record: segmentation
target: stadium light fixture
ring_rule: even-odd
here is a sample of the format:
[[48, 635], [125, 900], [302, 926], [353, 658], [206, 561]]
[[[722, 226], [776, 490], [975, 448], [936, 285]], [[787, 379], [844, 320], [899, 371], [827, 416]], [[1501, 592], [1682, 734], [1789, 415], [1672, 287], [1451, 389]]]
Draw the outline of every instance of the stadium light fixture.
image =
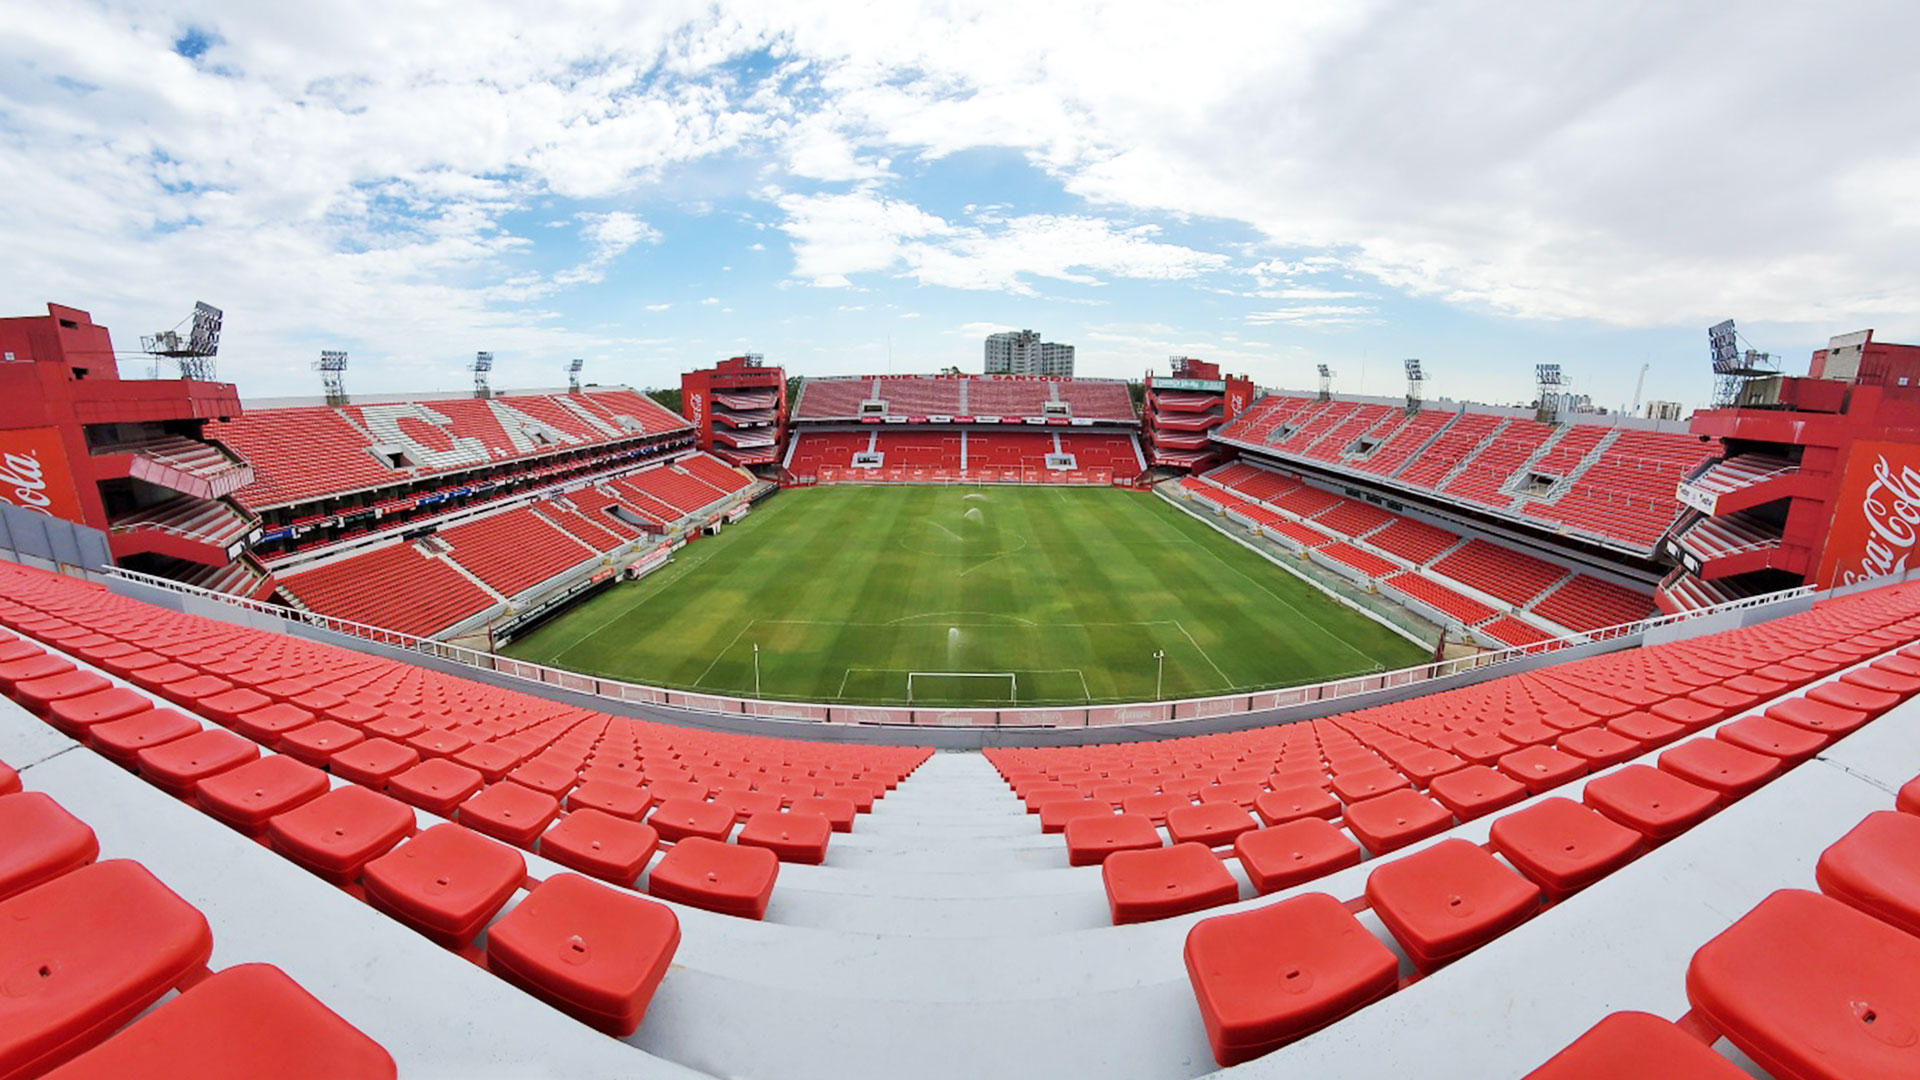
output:
[[320, 360], [314, 364], [314, 369], [321, 373], [325, 400], [330, 405], [344, 404], [348, 401], [344, 385], [344, 374], [348, 365], [348, 352], [333, 350], [323, 350], [320, 355]]
[[193, 312], [183, 323], [190, 323], [190, 328], [184, 341], [178, 327], [141, 338], [143, 350], [154, 356], [171, 358], [178, 364], [182, 379], [212, 380], [215, 376], [215, 357], [218, 351], [223, 322], [223, 311], [204, 302], [196, 302]]
[[577, 393], [580, 389], [580, 378], [584, 365], [584, 358], [575, 358], [570, 361], [568, 369], [570, 391]]
[[470, 367], [474, 381], [474, 397], [485, 398], [490, 396], [488, 378], [493, 366], [493, 354], [489, 351], [479, 351]]

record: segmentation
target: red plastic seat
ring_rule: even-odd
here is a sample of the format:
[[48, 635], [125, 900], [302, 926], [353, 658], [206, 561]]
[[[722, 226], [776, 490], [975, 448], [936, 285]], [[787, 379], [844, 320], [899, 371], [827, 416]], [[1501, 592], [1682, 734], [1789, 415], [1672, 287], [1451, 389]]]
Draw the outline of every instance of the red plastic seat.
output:
[[49, 1074], [47, 1080], [241, 1080], [269, 1076], [279, 1080], [392, 1080], [398, 1075], [394, 1061], [383, 1048], [322, 1004], [279, 969], [268, 964], [245, 964], [225, 969], [148, 1014], [106, 1042]]
[[827, 795], [801, 796], [792, 800], [789, 808], [794, 811], [817, 814], [827, 818], [834, 832], [851, 832], [857, 811], [854, 803], [849, 799]]
[[1337, 900], [1322, 893], [1310, 893], [1254, 910], [1200, 920], [1189, 930], [1184, 947], [1185, 962], [1214, 1057], [1222, 1067], [1246, 1061], [1319, 1030], [1395, 989], [1398, 959]]
[[1434, 779], [1427, 792], [1461, 821], [1469, 821], [1527, 798], [1527, 789], [1523, 784], [1495, 768], [1485, 765], [1473, 765]]
[[637, 822], [641, 820], [651, 805], [651, 797], [644, 789], [625, 783], [595, 780], [586, 782], [571, 790], [566, 797], [569, 810], [594, 809], [609, 815]]
[[401, 802], [356, 785], [338, 787], [303, 805], [270, 819], [266, 831], [274, 847], [305, 868], [338, 885], [356, 880], [366, 862], [386, 852], [412, 832], [417, 821], [413, 810]]
[[1448, 809], [1408, 788], [1347, 806], [1344, 825], [1374, 854], [1385, 853], [1433, 836], [1453, 826], [1454, 818]]
[[1239, 883], [1206, 845], [1189, 842], [1150, 850], [1114, 852], [1102, 864], [1102, 875], [1114, 924], [1124, 924], [1164, 918], [1238, 901]]
[[16, 793], [22, 790], [22, 786], [16, 771], [4, 763], [0, 761], [0, 795]]
[[243, 687], [199, 700], [192, 705], [193, 711], [224, 727], [232, 728], [238, 715], [271, 705], [272, 699], [252, 689]]
[[257, 759], [260, 755], [259, 747], [250, 741], [223, 729], [211, 728], [142, 750], [136, 756], [140, 774], [170, 793], [184, 798], [190, 795], [195, 784], [200, 780]]
[[744, 821], [760, 813], [779, 812], [785, 804], [780, 795], [770, 792], [743, 790], [720, 790], [713, 795], [712, 802], [732, 810], [737, 821]]
[[1686, 978], [1687, 995], [1695, 1011], [1776, 1080], [1906, 1080], [1920, 1074], [1920, 1040], [1915, 1034], [1920, 1018], [1920, 940], [1830, 898], [1801, 890], [1780, 890], [1694, 953]]
[[[1061, 833], [1070, 821], [1081, 818], [1112, 816], [1111, 806], [1104, 801], [1089, 799], [1055, 799], [1046, 802], [1041, 806], [1037, 816], [1043, 833], [1050, 834]], [[1228, 803], [1226, 809], [1232, 810], [1237, 808]]]
[[318, 798], [330, 789], [326, 773], [285, 755], [270, 755], [201, 780], [195, 786], [195, 802], [211, 815], [250, 835], [257, 835], [265, 829], [269, 819]]
[[20, 681], [13, 686], [11, 692], [16, 701], [35, 715], [46, 717], [52, 704], [63, 700], [82, 697], [112, 689], [112, 684], [106, 677], [90, 671], [71, 670], [42, 678]]
[[659, 843], [658, 833], [650, 826], [593, 809], [583, 808], [572, 811], [539, 837], [539, 853], [550, 860], [586, 874], [625, 886], [631, 886], [651, 859]]
[[1640, 743], [1601, 727], [1592, 727], [1565, 733], [1556, 740], [1555, 748], [1585, 760], [1590, 771], [1598, 771], [1626, 761], [1640, 754]]
[[1064, 838], [1068, 848], [1069, 864], [1074, 866], [1097, 865], [1114, 852], [1151, 849], [1162, 847], [1162, 837], [1150, 819], [1140, 814], [1108, 814], [1077, 819], [1068, 822], [1064, 830]]
[[1237, 803], [1227, 802], [1176, 808], [1168, 812], [1167, 823], [1168, 831], [1175, 844], [1196, 843], [1209, 848], [1230, 845], [1239, 834], [1257, 828], [1257, 823], [1250, 814]]
[[11, 897], [94, 861], [100, 850], [93, 831], [43, 792], [17, 792], [0, 796], [0, 900]]
[[507, 778], [528, 788], [559, 798], [565, 795], [578, 781], [578, 774], [575, 768], [566, 767], [551, 761], [537, 759], [524, 763], [507, 774]]
[[387, 791], [403, 801], [441, 817], [452, 817], [455, 808], [478, 791], [483, 783], [478, 771], [443, 758], [428, 758], [387, 780]]
[[758, 921], [765, 913], [778, 875], [779, 861], [773, 852], [760, 848], [742, 847], [695, 835], [673, 845], [648, 874], [647, 891], [658, 898]]
[[280, 751], [316, 767], [326, 767], [334, 755], [364, 741], [366, 736], [358, 729], [334, 720], [321, 720], [283, 734], [278, 742]]
[[1714, 732], [1715, 737], [1746, 750], [1797, 763], [1811, 757], [1829, 742], [1830, 736], [1761, 716], [1749, 716], [1724, 724]]
[[329, 760], [329, 768], [334, 775], [377, 790], [384, 789], [390, 779], [420, 763], [418, 750], [383, 738], [370, 738], [334, 753]]
[[1635, 712], [1610, 720], [1605, 724], [1605, 729], [1637, 743], [1643, 751], [1665, 744], [1684, 733], [1685, 729], [1679, 725], [1644, 712]]
[[654, 992], [667, 971], [680, 940], [679, 921], [670, 907], [612, 889], [574, 875], [560, 874], [546, 880], [489, 929], [486, 956], [488, 969], [593, 1027], [621, 1039], [636, 1031]]
[[1748, 1075], [1700, 1041], [1664, 1019], [1642, 1012], [1619, 1012], [1609, 1015], [1529, 1075], [1523, 1080], [1749, 1080]]
[[1340, 815], [1341, 803], [1324, 789], [1314, 785], [1299, 785], [1277, 788], [1256, 798], [1254, 808], [1263, 823], [1271, 826], [1302, 818], [1312, 817], [1330, 820]]
[[1540, 794], [1585, 776], [1589, 768], [1585, 759], [1544, 746], [1528, 746], [1503, 756], [1498, 763], [1500, 770], [1525, 786], [1530, 794]]
[[1468, 952], [1526, 920], [1539, 906], [1541, 890], [1480, 848], [1464, 840], [1450, 839], [1413, 854], [1384, 863], [1370, 874], [1365, 891], [1372, 908], [1421, 972], [1430, 972]]
[[1484, 765], [1491, 765], [1504, 755], [1517, 749], [1513, 744], [1496, 735], [1477, 735], [1456, 741], [1451, 749], [1454, 754], [1473, 764]]
[[62, 699], [51, 704], [45, 715], [51, 726], [80, 739], [94, 726], [127, 718], [153, 710], [152, 700], [128, 687], [112, 687], [89, 694]]
[[0, 690], [11, 694], [19, 683], [55, 676], [77, 670], [72, 663], [56, 656], [38, 651], [21, 659], [0, 663]]
[[140, 751], [176, 740], [201, 731], [203, 727], [199, 722], [172, 709], [150, 709], [86, 728], [86, 742], [104, 756], [124, 766], [133, 767]]
[[531, 848], [535, 840], [558, 816], [559, 804], [553, 796], [524, 787], [511, 781], [503, 781], [483, 788], [460, 805], [457, 812], [458, 823], [521, 848]]
[[1816, 686], [1806, 693], [1807, 699], [1841, 709], [1863, 713], [1868, 720], [1877, 716], [1903, 701], [1903, 694], [1874, 688], [1866, 683], [1870, 677], [1864, 675], [1857, 679], [1849, 675], [1835, 681]]
[[1728, 709], [1712, 706], [1687, 697], [1679, 697], [1651, 706], [1649, 711], [1652, 715], [1679, 725], [1687, 731], [1691, 732], [1723, 719], [1732, 714]]
[[[1897, 794], [1896, 807], [1900, 812], [1911, 814], [1920, 815], [1920, 777], [1916, 777], [1903, 785]], [[4, 791], [4, 784], [0, 784], [0, 791]]]
[[1872, 813], [1822, 853], [1816, 866], [1816, 878], [1822, 893], [1920, 938], [1920, 817], [1893, 811], [1879, 811]]
[[1710, 788], [1729, 801], [1753, 791], [1781, 772], [1785, 764], [1778, 758], [1753, 752], [1714, 738], [1695, 738], [1665, 751], [1658, 758], [1658, 769], [1700, 786]]
[[1389, 768], [1380, 767], [1335, 775], [1332, 780], [1332, 792], [1343, 802], [1348, 804], [1372, 798], [1400, 789], [1409, 789], [1413, 786], [1405, 776]]
[[311, 712], [283, 702], [277, 702], [236, 716], [231, 726], [233, 730], [269, 748], [277, 749], [282, 736], [314, 722], [315, 718]]
[[1770, 706], [1763, 714], [1769, 718], [1837, 738], [1850, 732], [1865, 724], [1870, 717], [1867, 712], [1813, 699], [1809, 696], [1788, 699]]
[[696, 837], [724, 841], [731, 833], [734, 823], [734, 815], [730, 809], [707, 802], [688, 799], [670, 799], [657, 806], [647, 821], [658, 831], [662, 839], [675, 842]]
[[1234, 852], [1258, 893], [1265, 894], [1313, 880], [1339, 869], [1359, 865], [1364, 855], [1360, 846], [1324, 819], [1308, 817], [1240, 834], [1234, 842]]
[[1142, 815], [1157, 824], [1164, 824], [1169, 812], [1175, 809], [1193, 805], [1191, 799], [1185, 796], [1171, 793], [1163, 793], [1155, 795], [1131, 796], [1123, 800], [1122, 809], [1124, 813]]
[[1542, 886], [1550, 900], [1559, 901], [1634, 859], [1644, 848], [1641, 834], [1567, 798], [1552, 797], [1499, 818], [1492, 823], [1490, 840], [1493, 847], [1530, 878]]
[[5, 972], [6, 992], [0, 995], [0, 1080], [34, 1076], [97, 1043], [206, 964], [212, 950], [211, 932], [203, 916], [136, 862], [111, 860], [77, 868], [0, 903], [0, 972]]
[[525, 860], [519, 852], [457, 825], [441, 823], [364, 865], [361, 876], [369, 902], [444, 946], [457, 949], [469, 943], [509, 899], [526, 876]]
[[824, 861], [832, 831], [831, 822], [818, 815], [774, 810], [757, 813], [750, 817], [734, 839], [735, 844], [762, 848], [774, 852], [779, 861], [815, 865]]
[[1717, 792], [1646, 765], [1635, 764], [1590, 780], [1583, 788], [1582, 801], [1615, 821], [1627, 826], [1656, 841], [1670, 839], [1710, 816], [1721, 806], [1721, 800]]
[[491, 784], [499, 781], [522, 762], [522, 756], [507, 747], [492, 743], [476, 743], [463, 748], [451, 757], [455, 762], [475, 769], [480, 772], [486, 783]]

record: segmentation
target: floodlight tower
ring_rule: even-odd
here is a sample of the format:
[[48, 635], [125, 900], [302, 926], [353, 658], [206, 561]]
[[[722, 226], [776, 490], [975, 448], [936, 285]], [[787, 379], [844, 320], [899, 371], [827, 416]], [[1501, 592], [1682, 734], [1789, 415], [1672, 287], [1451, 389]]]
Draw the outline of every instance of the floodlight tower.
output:
[[1324, 402], [1331, 400], [1331, 383], [1334, 373], [1327, 364], [1318, 364], [1319, 388], [1319, 400]]
[[177, 363], [182, 379], [213, 380], [216, 372], [214, 358], [217, 354], [223, 321], [223, 311], [203, 302], [197, 302], [189, 318], [191, 327], [185, 341], [180, 337], [179, 326], [141, 339], [144, 350], [153, 356], [171, 358]]
[[1411, 414], [1418, 411], [1423, 400], [1424, 375], [1421, 360], [1417, 358], [1409, 358], [1403, 361], [1407, 383], [1407, 412]]
[[323, 350], [319, 361], [315, 362], [314, 369], [321, 373], [326, 404], [332, 406], [345, 405], [349, 401], [344, 385], [344, 373], [347, 367], [348, 355], [346, 351]]
[[479, 351], [470, 367], [474, 381], [474, 397], [483, 399], [491, 396], [488, 382], [493, 363], [493, 354], [489, 351]]
[[584, 358], [575, 358], [570, 361], [568, 369], [569, 381], [569, 391], [576, 394], [580, 392], [581, 386], [580, 376], [584, 365]]
[[1550, 424], [1556, 421], [1563, 392], [1563, 381], [1561, 364], [1536, 364], [1537, 397], [1536, 418], [1539, 422]]
[[1742, 356], [1739, 349], [1739, 336], [1733, 320], [1728, 319], [1708, 329], [1716, 385], [1714, 403], [1715, 408], [1731, 407], [1738, 403], [1741, 389], [1749, 379], [1779, 374], [1779, 363], [1770, 355], [1749, 348]]

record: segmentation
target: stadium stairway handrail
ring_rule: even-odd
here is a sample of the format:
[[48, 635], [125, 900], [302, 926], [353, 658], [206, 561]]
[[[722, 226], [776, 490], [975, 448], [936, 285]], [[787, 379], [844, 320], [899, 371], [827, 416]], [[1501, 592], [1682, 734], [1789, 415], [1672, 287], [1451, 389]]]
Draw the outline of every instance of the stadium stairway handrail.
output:
[[1473, 673], [1480, 675], [1555, 651], [1644, 635], [1648, 631], [1810, 598], [1819, 590], [1807, 585], [1673, 614], [1658, 614], [1639, 621], [1505, 649], [1309, 684], [1207, 697], [1065, 707], [921, 708], [818, 703], [713, 695], [634, 683], [542, 665], [318, 613], [225, 594], [111, 565], [96, 574], [154, 590], [185, 595], [213, 605], [305, 625], [502, 676], [514, 682], [564, 690], [607, 700], [712, 715], [809, 722], [809, 726], [891, 726], [925, 731], [930, 727], [1089, 728], [1108, 733], [1131, 726], [1163, 725], [1171, 721], [1209, 719], [1322, 703]]

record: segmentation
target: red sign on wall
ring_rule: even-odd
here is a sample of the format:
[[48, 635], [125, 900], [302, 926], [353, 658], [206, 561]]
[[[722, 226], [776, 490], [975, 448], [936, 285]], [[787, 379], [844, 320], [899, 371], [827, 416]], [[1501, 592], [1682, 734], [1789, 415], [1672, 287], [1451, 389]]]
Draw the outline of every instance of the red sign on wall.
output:
[[0, 499], [24, 509], [83, 523], [83, 514], [58, 432], [50, 428], [0, 430]]
[[1902, 572], [1910, 566], [1920, 534], [1920, 445], [1882, 442], [1855, 443], [1841, 483], [1839, 496], [1815, 584], [1824, 588]]

